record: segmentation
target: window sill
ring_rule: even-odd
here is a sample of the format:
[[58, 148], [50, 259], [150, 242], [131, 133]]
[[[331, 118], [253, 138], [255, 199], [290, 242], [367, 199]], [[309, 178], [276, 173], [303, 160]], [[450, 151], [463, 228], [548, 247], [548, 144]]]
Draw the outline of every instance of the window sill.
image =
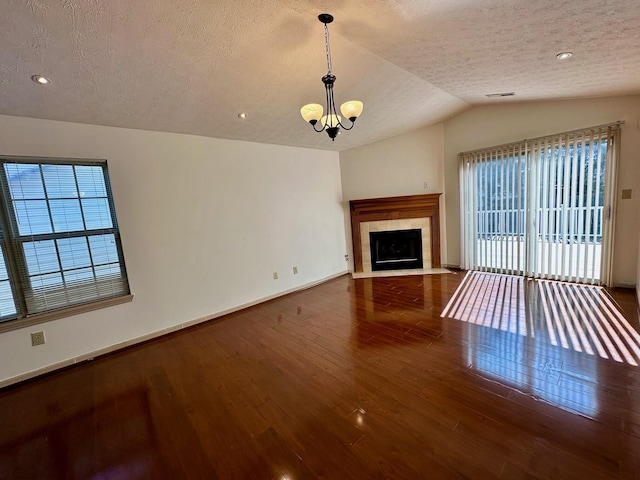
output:
[[0, 323], [0, 333], [11, 331], [55, 320], [71, 316], [85, 313], [125, 303], [131, 302], [134, 297], [133, 293], [99, 301], [70, 307], [39, 314], [20, 319], [12, 320]]

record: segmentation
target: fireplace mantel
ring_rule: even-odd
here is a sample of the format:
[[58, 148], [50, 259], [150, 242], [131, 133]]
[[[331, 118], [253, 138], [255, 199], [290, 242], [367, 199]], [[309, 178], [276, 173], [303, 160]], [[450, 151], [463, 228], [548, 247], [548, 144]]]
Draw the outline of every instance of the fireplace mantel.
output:
[[439, 204], [440, 193], [432, 194], [404, 196], [357, 200], [349, 201], [350, 205], [354, 266], [355, 272], [363, 272], [363, 264], [360, 223], [365, 222], [371, 222], [385, 220], [395, 220], [427, 217], [431, 219], [431, 258], [433, 268], [441, 268], [440, 249]]

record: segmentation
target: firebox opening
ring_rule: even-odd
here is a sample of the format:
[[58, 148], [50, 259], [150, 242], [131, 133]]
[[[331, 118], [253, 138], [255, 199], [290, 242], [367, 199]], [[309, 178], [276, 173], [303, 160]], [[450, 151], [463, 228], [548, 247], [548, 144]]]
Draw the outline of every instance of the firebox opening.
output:
[[370, 239], [372, 271], [406, 269], [422, 269], [423, 265], [421, 229], [404, 230], [373, 232], [369, 233]]

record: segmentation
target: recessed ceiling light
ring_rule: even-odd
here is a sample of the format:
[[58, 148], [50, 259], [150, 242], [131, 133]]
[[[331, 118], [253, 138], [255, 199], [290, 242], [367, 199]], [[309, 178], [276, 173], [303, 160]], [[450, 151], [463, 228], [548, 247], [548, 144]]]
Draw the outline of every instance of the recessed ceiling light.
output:
[[243, 112], [242, 112], [238, 114], [238, 118], [242, 119], [246, 119], [247, 118], [247, 114]]
[[555, 56], [560, 60], [565, 60], [570, 58], [574, 55], [573, 54], [572, 52], [562, 52], [560, 53], [559, 53]]
[[51, 80], [41, 75], [33, 75], [31, 78], [33, 81], [41, 85], [46, 85], [51, 83]]

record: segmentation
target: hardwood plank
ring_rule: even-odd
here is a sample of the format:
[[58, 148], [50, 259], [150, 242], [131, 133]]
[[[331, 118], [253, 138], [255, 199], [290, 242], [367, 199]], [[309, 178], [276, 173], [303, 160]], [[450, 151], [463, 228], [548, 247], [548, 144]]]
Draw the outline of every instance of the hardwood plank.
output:
[[[640, 367], [553, 344], [545, 330], [522, 334], [498, 329], [485, 319], [494, 314], [475, 310], [470, 322], [439, 316], [463, 278], [463, 273], [354, 280], [347, 276], [233, 314], [0, 391], [0, 479], [169, 478], [281, 479], [357, 478], [553, 478], [634, 479], [640, 469]], [[636, 332], [640, 326], [634, 292], [615, 288], [610, 293]], [[525, 295], [529, 327], [544, 321], [539, 295]], [[508, 321], [515, 321], [521, 313], [507, 304], [498, 307]]]

